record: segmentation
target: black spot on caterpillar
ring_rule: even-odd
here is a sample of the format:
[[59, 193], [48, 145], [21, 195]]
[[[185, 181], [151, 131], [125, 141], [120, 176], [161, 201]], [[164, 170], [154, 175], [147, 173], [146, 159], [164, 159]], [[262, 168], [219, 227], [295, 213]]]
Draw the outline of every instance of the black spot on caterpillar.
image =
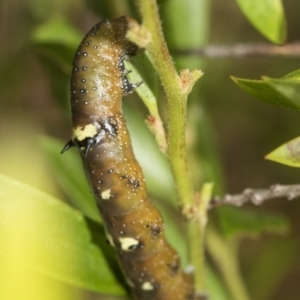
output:
[[136, 22], [128, 17], [122, 17], [112, 21], [106, 20], [95, 25], [87, 34], [80, 45], [75, 57], [71, 83], [71, 100], [73, 131], [73, 139], [63, 148], [62, 153], [74, 145], [79, 151], [82, 159], [85, 172], [94, 195], [106, 229], [108, 241], [115, 249], [126, 280], [131, 288], [134, 298], [140, 300], [178, 300], [197, 299], [193, 292], [192, 277], [182, 271], [178, 254], [167, 242], [164, 235], [164, 225], [161, 215], [148, 198], [144, 178], [140, 167], [134, 156], [130, 139], [122, 112], [122, 106], [121, 101], [123, 96], [133, 91], [138, 86], [128, 81], [123, 60], [136, 53], [137, 47], [125, 38], [129, 22]]

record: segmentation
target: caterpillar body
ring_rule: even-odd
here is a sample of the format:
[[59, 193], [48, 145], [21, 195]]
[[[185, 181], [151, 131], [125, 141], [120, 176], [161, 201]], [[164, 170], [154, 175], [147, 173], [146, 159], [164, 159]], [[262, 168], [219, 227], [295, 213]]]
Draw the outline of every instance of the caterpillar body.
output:
[[95, 25], [87, 34], [80, 45], [74, 60], [71, 82], [71, 102], [73, 129], [73, 136], [71, 141], [67, 143], [62, 153], [74, 145], [79, 151], [82, 159], [85, 172], [94, 195], [106, 229], [108, 240], [115, 250], [126, 280], [131, 289], [134, 298], [140, 300], [196, 300], [193, 290], [192, 277], [182, 271], [178, 254], [167, 242], [164, 235], [164, 225], [161, 215], [148, 198], [142, 170], [134, 156], [129, 135], [122, 112], [122, 97], [135, 89], [137, 85], [131, 84], [126, 77], [127, 72], [124, 66], [124, 59], [136, 53], [138, 47], [124, 38], [129, 24], [135, 21], [127, 17], [122, 17], [115, 20], [106, 20]]

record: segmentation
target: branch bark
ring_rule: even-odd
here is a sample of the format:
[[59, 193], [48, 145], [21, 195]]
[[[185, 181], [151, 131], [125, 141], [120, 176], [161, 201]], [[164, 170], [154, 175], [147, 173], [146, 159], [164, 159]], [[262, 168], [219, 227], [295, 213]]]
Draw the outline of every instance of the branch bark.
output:
[[266, 189], [256, 189], [248, 188], [244, 190], [241, 194], [237, 194], [233, 195], [227, 194], [223, 197], [217, 196], [211, 199], [209, 207], [210, 209], [224, 204], [229, 204], [235, 206], [241, 206], [247, 202], [251, 202], [256, 205], [259, 205], [266, 201], [276, 198], [287, 198], [288, 200], [292, 200], [300, 196], [300, 184], [289, 185], [285, 185], [275, 184]]
[[296, 43], [287, 44], [283, 46], [278, 46], [270, 44], [262, 43], [244, 43], [229, 45], [211, 45], [200, 48], [190, 49], [173, 49], [172, 53], [179, 55], [183, 55], [202, 56], [210, 58], [223, 58], [228, 57], [237, 58], [257, 56], [270, 57], [278, 56], [291, 57], [300, 57], [300, 42], [294, 42]]

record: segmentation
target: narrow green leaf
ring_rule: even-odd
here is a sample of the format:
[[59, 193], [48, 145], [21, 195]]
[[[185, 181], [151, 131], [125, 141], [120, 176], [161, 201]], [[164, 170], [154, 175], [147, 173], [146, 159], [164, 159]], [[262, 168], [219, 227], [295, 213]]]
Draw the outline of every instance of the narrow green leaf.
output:
[[147, 53], [143, 52], [136, 56], [137, 57], [132, 58], [133, 64], [129, 61], [125, 61], [126, 69], [133, 71], [128, 74], [129, 82], [139, 83], [143, 82], [136, 91], [140, 98], [141, 98], [148, 109], [151, 115], [156, 116], [158, 115], [157, 99], [158, 89], [158, 77], [151, 75], [155, 75], [155, 71], [152, 64], [151, 65], [150, 59]]
[[132, 1], [128, 0], [121, 0], [123, 1], [116, 0], [103, 0], [99, 1], [89, 0], [85, 0], [84, 3], [88, 6], [89, 10], [93, 12], [93, 14], [99, 15], [102, 19], [103, 17], [108, 18], [116, 18], [122, 15], [126, 15], [133, 16], [133, 13], [131, 9], [130, 9], [133, 5]]
[[231, 75], [231, 79], [243, 90], [247, 93], [263, 101], [271, 104], [276, 105], [295, 110], [300, 110], [300, 89], [299, 70], [291, 73], [280, 79], [275, 79], [266, 77], [262, 77], [262, 80], [253, 80], [238, 78]]
[[293, 167], [300, 167], [300, 137], [298, 137], [280, 146], [267, 155], [265, 158], [279, 163]]
[[64, 73], [66, 75], [70, 76], [71, 70], [71, 64], [76, 50], [79, 44], [82, 39], [84, 34], [80, 32], [66, 20], [61, 17], [56, 18], [51, 18], [48, 22], [44, 23], [39, 26], [32, 32], [31, 39], [31, 44], [34, 50], [38, 57], [43, 59], [42, 63], [46, 64], [46, 68], [50, 69], [51, 65], [47, 65], [47, 62], [49, 62], [53, 65], [54, 63], [56, 67], [52, 67], [51, 70], [59, 67]]
[[288, 74], [281, 78], [284, 79], [291, 79], [300, 80], [300, 69], [299, 69], [297, 70], [296, 70]]
[[66, 111], [69, 107], [69, 102], [65, 100], [69, 98], [69, 84], [73, 58], [74, 58], [74, 54], [79, 44], [82, 39], [83, 35], [65, 19], [61, 17], [50, 18], [48, 22], [42, 24], [33, 31], [31, 38], [31, 43], [32, 49], [43, 67], [47, 72], [49, 74], [51, 86], [51, 90], [54, 96], [54, 99], [58, 100], [59, 105], [63, 107]]
[[77, 30], [65, 19], [61, 17], [55, 18], [50, 18], [48, 22], [42, 24], [33, 31], [32, 36], [32, 42], [35, 44], [58, 44], [66, 46], [72, 48], [77, 48], [82, 37], [82, 33]]
[[[23, 184], [3, 175], [0, 175], [0, 235], [1, 239], [0, 256], [5, 257], [5, 261], [13, 260], [11, 253], [15, 256], [21, 257], [24, 264], [41, 272], [68, 283], [88, 289], [107, 294], [124, 295], [124, 288], [119, 283], [111, 269], [117, 268], [114, 260], [106, 260], [113, 252], [106, 242], [103, 227], [84, 218], [82, 214], [68, 206], [64, 203], [27, 185]], [[18, 247], [13, 251], [9, 250], [17, 243]]]
[[224, 233], [227, 237], [238, 236], [255, 236], [265, 232], [277, 234], [283, 234], [288, 232], [289, 228], [289, 221], [285, 216], [277, 214], [273, 214], [264, 212], [256, 211], [248, 209], [231, 207], [227, 206], [228, 207], [222, 207], [219, 212], [219, 216], [220, 224]]
[[147, 52], [143, 52], [136, 57], [131, 60], [135, 63], [132, 65], [130, 61], [125, 61], [126, 69], [133, 71], [128, 74], [128, 78], [130, 82], [141, 83], [139, 87], [135, 90], [148, 109], [150, 114], [147, 118], [146, 123], [149, 129], [155, 137], [157, 143], [161, 151], [165, 153], [167, 149], [167, 143], [166, 136], [164, 128], [163, 123], [159, 114], [157, 103], [158, 87], [158, 77], [153, 75], [155, 71], [148, 55]]
[[244, 14], [253, 26], [262, 34], [268, 39], [272, 42], [277, 44], [281, 44], [285, 41], [286, 37], [286, 22], [285, 18], [284, 9], [281, 0], [235, 0]]
[[275, 79], [266, 77], [262, 77], [262, 78], [274, 91], [278, 93], [281, 97], [285, 101], [286, 107], [293, 106], [298, 110], [300, 110], [300, 80], [296, 79]]
[[75, 50], [67, 49], [58, 45], [39, 45], [33, 47], [33, 51], [36, 55], [39, 61], [43, 68], [47, 73], [50, 80], [50, 86], [51, 92], [59, 107], [64, 109], [65, 111], [69, 111], [70, 103], [66, 100], [69, 99], [69, 89], [72, 57]]

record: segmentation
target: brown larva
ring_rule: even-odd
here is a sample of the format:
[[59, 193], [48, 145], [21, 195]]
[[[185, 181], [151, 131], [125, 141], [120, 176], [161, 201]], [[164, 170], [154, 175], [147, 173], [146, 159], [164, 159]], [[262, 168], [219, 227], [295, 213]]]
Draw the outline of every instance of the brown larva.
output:
[[88, 180], [97, 202], [106, 229], [109, 242], [114, 247], [127, 282], [131, 289], [134, 298], [140, 300], [188, 300], [195, 299], [193, 291], [191, 275], [185, 274], [180, 267], [180, 260], [178, 254], [167, 242], [164, 235], [164, 225], [161, 215], [148, 198], [143, 175], [140, 167], [133, 154], [130, 138], [122, 112], [122, 96], [132, 91], [136, 86], [128, 81], [123, 59], [135, 54], [137, 47], [132, 43], [125, 39], [128, 22], [135, 22], [125, 16], [112, 21], [106, 20], [95, 25], [87, 34], [80, 45], [75, 56], [71, 82], [71, 102], [73, 126], [73, 139], [64, 147], [63, 152], [73, 146], [77, 147], [80, 153]]

